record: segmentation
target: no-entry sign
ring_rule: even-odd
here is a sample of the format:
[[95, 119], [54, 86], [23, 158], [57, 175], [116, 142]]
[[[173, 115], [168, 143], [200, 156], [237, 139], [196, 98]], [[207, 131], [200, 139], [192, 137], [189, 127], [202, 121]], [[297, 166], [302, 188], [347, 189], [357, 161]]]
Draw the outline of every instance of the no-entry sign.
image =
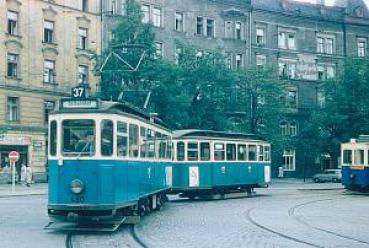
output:
[[14, 163], [18, 161], [20, 156], [18, 152], [16, 151], [11, 151], [8, 156], [9, 157], [9, 161]]

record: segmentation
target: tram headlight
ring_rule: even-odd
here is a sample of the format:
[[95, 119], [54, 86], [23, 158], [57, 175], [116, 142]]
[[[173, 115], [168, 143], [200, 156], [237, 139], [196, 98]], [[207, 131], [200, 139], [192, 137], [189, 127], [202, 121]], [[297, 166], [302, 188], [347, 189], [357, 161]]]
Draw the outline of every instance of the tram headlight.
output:
[[70, 190], [75, 194], [80, 194], [84, 189], [84, 185], [82, 181], [78, 179], [73, 180], [70, 184]]

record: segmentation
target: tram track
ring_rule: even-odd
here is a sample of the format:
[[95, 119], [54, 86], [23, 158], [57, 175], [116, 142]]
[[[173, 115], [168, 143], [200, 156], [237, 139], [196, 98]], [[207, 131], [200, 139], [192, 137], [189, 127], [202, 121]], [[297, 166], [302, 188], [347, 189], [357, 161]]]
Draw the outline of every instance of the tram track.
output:
[[300, 204], [298, 204], [290, 208], [288, 212], [289, 216], [291, 217], [301, 224], [307, 226], [312, 229], [333, 235], [337, 237], [343, 238], [352, 241], [357, 242], [363, 244], [369, 245], [369, 242], [356, 238], [340, 233], [332, 231], [322, 228], [314, 226], [303, 220], [299, 217], [296, 214], [296, 210], [309, 205], [314, 204], [318, 202], [329, 201], [334, 200], [336, 199], [323, 199], [321, 200], [311, 201]]
[[141, 239], [137, 233], [134, 225], [131, 225], [130, 228], [130, 233], [133, 239], [140, 247], [145, 248], [149, 248], [149, 246]]
[[73, 234], [72, 232], [69, 232], [66, 237], [65, 242], [65, 247], [68, 248], [72, 248], [74, 247], [73, 244], [72, 240]]

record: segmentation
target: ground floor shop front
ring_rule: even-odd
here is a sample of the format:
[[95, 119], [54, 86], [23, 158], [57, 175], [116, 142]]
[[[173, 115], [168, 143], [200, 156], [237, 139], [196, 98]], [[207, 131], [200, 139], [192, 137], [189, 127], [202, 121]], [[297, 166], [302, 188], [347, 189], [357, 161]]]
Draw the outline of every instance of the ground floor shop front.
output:
[[20, 181], [20, 175], [22, 164], [28, 165], [32, 168], [33, 174], [33, 180], [37, 182], [42, 182], [46, 181], [46, 157], [47, 148], [46, 132], [20, 131], [8, 131], [0, 134], [0, 183], [9, 183], [11, 180], [11, 167], [8, 156], [11, 151], [17, 151], [20, 155], [20, 159], [16, 162], [15, 166], [16, 170], [16, 179]]

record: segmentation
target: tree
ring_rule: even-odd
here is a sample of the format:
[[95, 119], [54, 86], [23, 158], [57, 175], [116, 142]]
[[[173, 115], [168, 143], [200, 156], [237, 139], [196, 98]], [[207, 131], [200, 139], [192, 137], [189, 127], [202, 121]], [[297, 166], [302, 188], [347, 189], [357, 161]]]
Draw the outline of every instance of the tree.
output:
[[346, 60], [342, 77], [336, 80], [325, 81], [321, 88], [321, 92], [324, 96], [323, 101], [321, 105], [312, 110], [311, 117], [306, 123], [306, 127], [302, 135], [312, 142], [308, 142], [309, 149], [314, 150], [319, 153], [324, 153], [330, 155], [333, 167], [337, 166], [338, 159], [340, 152], [340, 144], [361, 134], [369, 134], [368, 112], [369, 108], [369, 99], [367, 95], [369, 91], [369, 64], [364, 61], [350, 58]]

